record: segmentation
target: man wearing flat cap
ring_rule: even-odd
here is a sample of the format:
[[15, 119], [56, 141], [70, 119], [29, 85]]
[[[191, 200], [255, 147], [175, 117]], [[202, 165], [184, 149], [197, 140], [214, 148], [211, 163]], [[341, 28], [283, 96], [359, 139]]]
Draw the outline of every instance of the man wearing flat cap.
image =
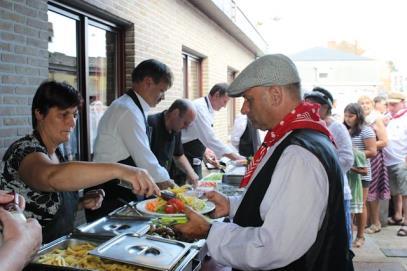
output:
[[405, 102], [406, 96], [400, 92], [393, 92], [389, 94], [387, 101], [388, 105], [388, 109], [391, 115], [391, 118], [386, 128], [388, 136], [388, 145], [383, 149], [384, 157], [384, 162], [387, 167], [389, 176], [390, 188], [395, 208], [393, 217], [389, 219], [388, 223], [394, 225], [401, 225], [401, 227], [397, 233], [398, 236], [407, 237], [407, 108]]
[[318, 114], [319, 105], [302, 102], [300, 87], [300, 79], [294, 63], [286, 56], [279, 54], [273, 54], [258, 58], [242, 71], [227, 90], [229, 97], [244, 96], [241, 114], [246, 114], [256, 128], [268, 131], [261, 146], [255, 155], [241, 183], [246, 189], [241, 197], [226, 197], [216, 192], [207, 192], [207, 197], [217, 205], [213, 213], [214, 217], [228, 216], [233, 219], [233, 223], [214, 222], [210, 224], [201, 216], [189, 209], [185, 212], [189, 219], [188, 223], [175, 227], [188, 237], [206, 237], [209, 253], [216, 262], [222, 265], [230, 266], [235, 270], [341, 270], [353, 270], [350, 253], [348, 249], [342, 186], [342, 174], [336, 154], [332, 136]]

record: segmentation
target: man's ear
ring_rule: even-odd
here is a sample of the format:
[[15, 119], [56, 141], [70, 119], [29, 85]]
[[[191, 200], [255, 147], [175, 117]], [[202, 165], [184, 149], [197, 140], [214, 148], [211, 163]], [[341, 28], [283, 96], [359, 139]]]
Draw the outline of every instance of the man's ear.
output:
[[142, 81], [145, 86], [146, 87], [148, 88], [152, 86], [153, 82], [154, 84], [153, 78], [149, 77], [151, 76], [147, 76], [145, 77], [144, 77], [143, 81]]
[[178, 108], [176, 110], [175, 108], [172, 112], [172, 115], [176, 117], [178, 120], [180, 117], [180, 112]]
[[270, 86], [267, 90], [269, 94], [270, 100], [270, 101], [272, 104], [273, 105], [278, 105], [282, 103], [283, 98], [283, 94], [282, 87], [280, 86]]

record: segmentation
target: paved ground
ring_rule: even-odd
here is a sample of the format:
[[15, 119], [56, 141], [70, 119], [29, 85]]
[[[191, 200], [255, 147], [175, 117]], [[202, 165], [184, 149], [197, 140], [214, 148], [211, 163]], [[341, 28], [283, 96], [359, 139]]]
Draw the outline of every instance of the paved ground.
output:
[[407, 250], [407, 237], [399, 237], [395, 234], [400, 226], [388, 226], [383, 228], [381, 232], [374, 234], [366, 234], [366, 241], [364, 246], [360, 248], [353, 248], [355, 255], [354, 261], [355, 271], [407, 271], [407, 257], [386, 257], [380, 248], [394, 248], [396, 249], [403, 248]]

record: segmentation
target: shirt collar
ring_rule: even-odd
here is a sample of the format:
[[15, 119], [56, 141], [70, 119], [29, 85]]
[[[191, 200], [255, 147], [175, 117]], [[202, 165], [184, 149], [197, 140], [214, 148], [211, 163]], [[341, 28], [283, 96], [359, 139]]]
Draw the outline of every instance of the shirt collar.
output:
[[140, 102], [140, 104], [142, 107], [145, 115], [147, 116], [147, 115], [150, 110], [150, 106], [148, 104], [141, 95], [140, 95], [135, 91], [134, 91], [136, 95]]
[[214, 112], [211, 102], [209, 98], [209, 96], [205, 96], [204, 98], [206, 106], [207, 106], [209, 112], [212, 112], [210, 113]]

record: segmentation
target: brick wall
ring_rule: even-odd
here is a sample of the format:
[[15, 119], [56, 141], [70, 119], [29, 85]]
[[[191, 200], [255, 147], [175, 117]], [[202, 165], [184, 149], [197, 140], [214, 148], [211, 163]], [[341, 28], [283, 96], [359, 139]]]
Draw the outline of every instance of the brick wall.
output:
[[[139, 0], [135, 1], [125, 0], [82, 0], [95, 8], [125, 19], [133, 24], [126, 32], [125, 38], [126, 70], [126, 84], [130, 85], [131, 70], [141, 61], [148, 58], [156, 58], [170, 66], [175, 76], [174, 85], [168, 92], [164, 101], [154, 110], [159, 111], [169, 106], [173, 100], [182, 96], [182, 48], [187, 47], [205, 56], [203, 63], [203, 91], [205, 95], [214, 83], [227, 82], [227, 67], [240, 71], [254, 58], [253, 54], [206, 16], [185, 0]], [[31, 131], [31, 124], [30, 106], [33, 95], [40, 82], [47, 78], [48, 68], [48, 57], [47, 46], [48, 42], [47, 9], [47, 2], [43, 0], [0, 0], [0, 76], [1, 80], [0, 91], [0, 156], [2, 157], [6, 148], [15, 140]], [[228, 138], [227, 131], [227, 113], [224, 109], [216, 114], [215, 129], [219, 137], [226, 142]]]
[[31, 104], [32, 98], [37, 86], [48, 76], [47, 27], [47, 1], [35, 0], [26, 1], [22, 0], [1, 0], [0, 3], [0, 157], [2, 157], [8, 146], [15, 140], [31, 131]]

